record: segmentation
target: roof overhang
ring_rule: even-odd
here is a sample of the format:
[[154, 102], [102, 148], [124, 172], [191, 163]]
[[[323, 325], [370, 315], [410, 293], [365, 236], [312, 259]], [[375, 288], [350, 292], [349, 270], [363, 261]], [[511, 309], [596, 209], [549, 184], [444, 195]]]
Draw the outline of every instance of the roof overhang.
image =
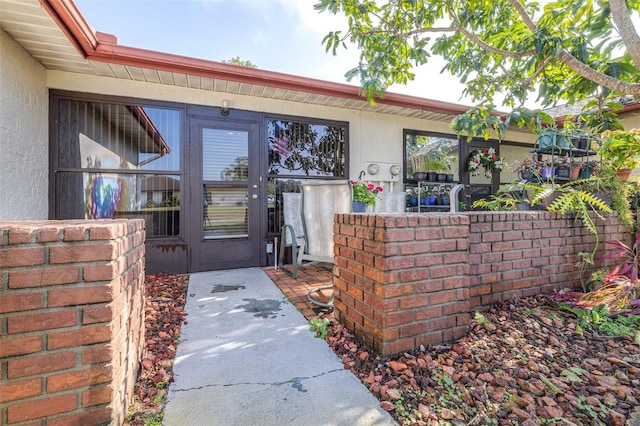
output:
[[199, 89], [217, 92], [244, 95], [402, 116], [448, 122], [455, 116], [466, 112], [468, 106], [388, 92], [373, 105], [364, 98], [360, 87], [264, 70], [119, 45], [115, 36], [95, 31], [86, 21], [72, 0], [0, 0], [0, 26], [26, 50], [47, 69]]
[[[72, 0], [0, 0], [0, 27], [47, 69], [120, 79], [138, 81], [210, 91], [288, 101], [446, 122], [468, 110], [469, 106], [388, 92], [373, 105], [365, 99], [359, 87], [355, 86], [275, 72], [119, 45], [115, 36], [95, 31], [84, 18]], [[617, 113], [634, 115], [640, 111], [640, 104], [630, 104]]]

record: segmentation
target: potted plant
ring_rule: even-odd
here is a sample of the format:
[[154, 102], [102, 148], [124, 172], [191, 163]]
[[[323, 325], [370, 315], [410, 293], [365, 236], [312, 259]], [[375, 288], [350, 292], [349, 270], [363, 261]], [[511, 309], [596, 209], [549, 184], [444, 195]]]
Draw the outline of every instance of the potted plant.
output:
[[407, 198], [408, 206], [410, 207], [414, 207], [418, 206], [419, 200], [419, 198], [417, 193], [417, 189], [413, 189], [411, 188], [407, 190]]
[[566, 132], [561, 131], [554, 125], [551, 126], [539, 127], [537, 141], [538, 149], [543, 150], [551, 150], [555, 148], [563, 148], [567, 149], [571, 147], [569, 137]]
[[640, 163], [640, 128], [627, 131], [621, 130], [608, 130], [602, 133], [602, 144], [598, 153], [602, 158], [603, 166], [610, 169], [615, 170], [620, 179], [624, 181], [628, 180], [629, 175], [633, 169], [637, 168]]
[[529, 158], [526, 158], [521, 161], [516, 161], [512, 164], [511, 169], [513, 172], [517, 173], [521, 180], [528, 181], [532, 179], [535, 176], [536, 172], [534, 165], [533, 160]]
[[573, 161], [575, 162], [570, 162], [569, 167], [570, 165], [570, 179], [574, 180], [579, 178], [580, 173], [584, 165], [583, 163], [577, 162]]
[[554, 177], [555, 175], [555, 168], [551, 159], [549, 158], [542, 160], [538, 161], [538, 164], [540, 168], [540, 177], [543, 179], [550, 179]]
[[576, 149], [586, 151], [590, 150], [591, 146], [591, 135], [583, 130], [579, 129], [572, 129], [570, 136], [571, 144], [575, 150]]
[[427, 177], [424, 158], [423, 154], [418, 153], [411, 156], [407, 159], [407, 167], [410, 173], [413, 173], [413, 178], [417, 181], [425, 181]]
[[438, 172], [442, 166], [441, 162], [437, 159], [429, 156], [425, 156], [424, 159], [427, 176], [427, 181], [436, 181]]
[[375, 184], [361, 182], [351, 181], [352, 190], [353, 212], [365, 212], [368, 205], [369, 206], [375, 206], [378, 199], [380, 199], [379, 193], [383, 192], [383, 187], [374, 185]]
[[581, 164], [581, 169], [578, 176], [579, 179], [587, 179], [593, 176], [597, 176], [601, 169], [600, 161], [586, 161]]
[[556, 159], [554, 164], [555, 168], [555, 176], [561, 178], [569, 178], [570, 174], [570, 165], [568, 156], [564, 156], [566, 157], [561, 157]]

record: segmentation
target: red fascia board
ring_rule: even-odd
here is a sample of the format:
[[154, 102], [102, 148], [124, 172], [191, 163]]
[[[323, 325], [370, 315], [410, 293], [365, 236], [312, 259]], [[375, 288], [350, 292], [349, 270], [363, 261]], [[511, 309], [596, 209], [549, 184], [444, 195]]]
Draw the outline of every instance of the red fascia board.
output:
[[[171, 54], [157, 52], [131, 47], [118, 45], [116, 37], [108, 34], [98, 33], [88, 24], [72, 0], [38, 0], [85, 59], [128, 66], [134, 66], [171, 72], [181, 73], [228, 80], [243, 83], [252, 84], [362, 101], [366, 101], [359, 87], [270, 71], [262, 70]], [[451, 115], [458, 115], [467, 111], [468, 106], [392, 93], [386, 93], [382, 98], [376, 99], [377, 103], [388, 105]]]
[[[100, 43], [94, 54], [90, 55], [88, 59], [154, 69], [170, 72], [183, 73], [244, 83], [260, 85], [355, 100], [366, 101], [362, 95], [359, 87], [270, 71], [263, 70], [170, 54], [156, 52], [114, 44]], [[392, 93], [388, 93], [376, 101], [382, 104], [454, 115], [465, 113], [468, 107], [460, 105]]]
[[96, 33], [86, 21], [73, 1], [67, 0], [39, 0], [40, 4], [50, 15], [65, 34], [69, 40], [85, 58], [97, 48], [99, 41]]

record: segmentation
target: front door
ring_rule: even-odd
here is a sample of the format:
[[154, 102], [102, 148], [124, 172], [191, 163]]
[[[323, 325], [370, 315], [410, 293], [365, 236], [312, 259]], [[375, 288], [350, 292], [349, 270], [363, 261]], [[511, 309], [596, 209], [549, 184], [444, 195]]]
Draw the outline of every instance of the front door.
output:
[[189, 227], [191, 254], [190, 271], [202, 271], [260, 266], [260, 242], [262, 199], [263, 188], [259, 171], [259, 125], [250, 123], [237, 123], [207, 119], [192, 119], [190, 123], [190, 139], [191, 143], [190, 162], [191, 202], [189, 208]]

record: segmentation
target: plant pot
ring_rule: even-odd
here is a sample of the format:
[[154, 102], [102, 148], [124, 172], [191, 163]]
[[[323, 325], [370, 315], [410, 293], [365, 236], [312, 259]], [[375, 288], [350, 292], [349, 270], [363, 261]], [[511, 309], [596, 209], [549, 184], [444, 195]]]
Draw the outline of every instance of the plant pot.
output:
[[578, 137], [576, 138], [572, 138], [571, 141], [573, 145], [576, 149], [588, 151], [590, 148], [590, 140], [586, 137]]
[[587, 179], [591, 177], [592, 172], [592, 168], [589, 166], [584, 166], [580, 171], [578, 177], [578, 178], [583, 179]]
[[409, 203], [409, 206], [412, 207], [416, 207], [418, 204], [418, 198], [416, 197], [412, 197], [408, 199]]
[[432, 195], [427, 198], [427, 205], [436, 205], [437, 199], [438, 198], [434, 195]]
[[427, 178], [427, 173], [425, 172], [415, 172], [413, 176], [416, 181], [425, 181]]
[[352, 211], [355, 213], [363, 213], [367, 211], [368, 204], [363, 202], [357, 201], [353, 201], [352, 206]]
[[427, 199], [425, 196], [424, 198], [420, 198], [420, 205], [427, 205]]
[[519, 173], [521, 180], [529, 181], [530, 180], [534, 177], [534, 175], [533, 171], [529, 170], [525, 170], [527, 171], [523, 171], [519, 172]]
[[543, 167], [541, 170], [541, 178], [546, 179], [548, 179], [554, 176], [555, 171], [555, 167], [551, 166], [546, 166], [548, 167]]
[[528, 203], [522, 202], [517, 202], [515, 205], [516, 212], [517, 211], [529, 211], [533, 210], [532, 206]]
[[437, 177], [437, 173], [435, 172], [429, 172], [425, 173], [427, 174], [426, 180], [431, 182], [436, 181]]
[[570, 170], [570, 179], [574, 179], [574, 180], [578, 178], [582, 169], [581, 167], [577, 166], [572, 166]]
[[538, 139], [539, 149], [551, 149], [555, 147], [564, 148], [570, 148], [570, 140], [564, 135], [560, 134], [554, 129], [545, 129], [538, 134]]
[[450, 205], [450, 198], [448, 197], [443, 197], [441, 198], [442, 202], [442, 205], [448, 205], [446, 206]]
[[621, 181], [623, 182], [627, 182], [632, 171], [632, 169], [628, 168], [621, 168], [616, 171], [616, 174]]
[[436, 180], [439, 182], [446, 182], [447, 178], [447, 174], [438, 173], [436, 177]]
[[569, 167], [563, 166], [559, 166], [561, 167], [557, 167], [555, 173], [556, 176], [562, 178], [569, 178], [570, 174], [570, 170]]
[[447, 174], [446, 182], [453, 182], [454, 176], [453, 174]]

